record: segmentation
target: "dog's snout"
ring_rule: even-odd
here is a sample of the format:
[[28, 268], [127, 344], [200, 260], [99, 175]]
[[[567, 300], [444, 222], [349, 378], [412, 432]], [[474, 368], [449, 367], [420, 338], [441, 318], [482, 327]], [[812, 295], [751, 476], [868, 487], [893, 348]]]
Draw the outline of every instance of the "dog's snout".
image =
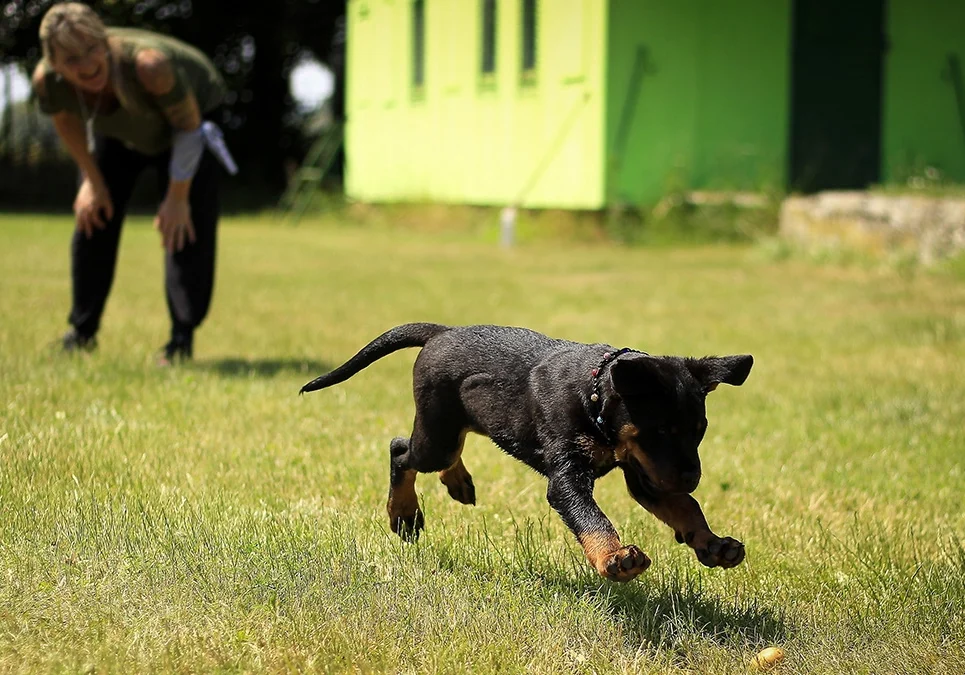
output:
[[699, 483], [701, 476], [701, 472], [699, 468], [699, 469], [682, 472], [680, 475], [680, 482], [685, 491], [689, 493], [696, 489]]

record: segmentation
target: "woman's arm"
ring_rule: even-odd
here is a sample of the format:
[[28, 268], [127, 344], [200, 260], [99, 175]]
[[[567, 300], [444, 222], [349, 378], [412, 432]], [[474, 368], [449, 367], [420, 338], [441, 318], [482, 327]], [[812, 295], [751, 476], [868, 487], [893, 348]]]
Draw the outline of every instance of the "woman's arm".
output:
[[[103, 180], [99, 170], [87, 146], [86, 130], [83, 121], [71, 112], [61, 110], [51, 114], [51, 119], [58, 134], [71, 156], [85, 177], [103, 184]], [[47, 96], [45, 78], [45, 66], [40, 62], [35, 69], [32, 78], [32, 88], [39, 99], [45, 100]]]
[[[105, 224], [103, 216], [109, 219], [113, 216], [113, 208], [107, 186], [95, 160], [88, 147], [86, 131], [83, 121], [69, 111], [59, 111], [51, 114], [51, 119], [57, 134], [82, 173], [84, 179], [75, 201], [74, 208], [78, 227], [90, 238], [94, 227], [102, 228]], [[32, 79], [33, 90], [39, 98], [44, 99], [46, 95], [44, 66], [41, 62], [35, 70]]]
[[186, 242], [196, 240], [190, 216], [189, 199], [191, 181], [204, 147], [202, 138], [198, 137], [194, 148], [189, 147], [186, 158], [178, 143], [177, 134], [198, 132], [202, 120], [196, 98], [165, 53], [152, 49], [146, 49], [138, 53], [136, 60], [137, 76], [143, 87], [156, 98], [176, 136], [171, 175], [167, 194], [159, 210], [155, 225], [162, 234], [163, 244], [169, 251], [181, 250]]

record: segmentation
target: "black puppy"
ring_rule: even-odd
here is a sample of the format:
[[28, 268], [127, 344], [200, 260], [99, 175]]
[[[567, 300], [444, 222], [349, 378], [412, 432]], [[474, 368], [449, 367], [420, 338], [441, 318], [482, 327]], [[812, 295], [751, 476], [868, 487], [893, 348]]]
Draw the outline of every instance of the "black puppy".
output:
[[413, 383], [416, 412], [411, 436], [392, 439], [388, 512], [392, 530], [407, 539], [417, 537], [424, 524], [415, 489], [416, 473], [438, 472], [453, 499], [466, 504], [475, 504], [474, 484], [461, 458], [465, 435], [471, 431], [490, 437], [500, 448], [548, 478], [547, 500], [580, 541], [589, 562], [602, 576], [615, 581], [629, 581], [650, 566], [650, 559], [634, 545], [623, 546], [615, 529], [593, 499], [594, 480], [616, 467], [622, 468], [631, 497], [674, 530], [677, 541], [693, 547], [700, 562], [709, 567], [734, 567], [744, 559], [744, 544], [730, 537], [720, 538], [711, 531], [698, 503], [691, 496], [702, 474], [697, 449], [706, 429], [705, 396], [719, 384], [742, 385], [754, 363], [751, 355], [693, 358], [658, 356], [602, 344], [589, 345], [551, 338], [528, 329], [485, 325], [456, 327], [414, 322], [393, 328], [375, 339], [339, 368], [304, 385], [301, 394], [341, 383], [380, 358], [406, 347], [423, 347], [414, 364]]

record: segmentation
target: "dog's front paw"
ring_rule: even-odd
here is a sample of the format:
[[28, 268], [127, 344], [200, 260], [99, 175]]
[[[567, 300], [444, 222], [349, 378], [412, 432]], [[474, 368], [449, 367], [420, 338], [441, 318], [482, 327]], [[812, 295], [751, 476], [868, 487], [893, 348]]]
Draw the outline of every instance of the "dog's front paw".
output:
[[647, 555], [634, 545], [630, 545], [621, 548], [603, 557], [598, 568], [600, 574], [611, 581], [622, 582], [628, 582], [646, 570], [651, 565], [651, 560]]
[[719, 538], [714, 535], [709, 539], [704, 547], [694, 549], [698, 560], [704, 565], [711, 568], [715, 567], [730, 568], [735, 567], [743, 561], [745, 556], [744, 543], [730, 537]]

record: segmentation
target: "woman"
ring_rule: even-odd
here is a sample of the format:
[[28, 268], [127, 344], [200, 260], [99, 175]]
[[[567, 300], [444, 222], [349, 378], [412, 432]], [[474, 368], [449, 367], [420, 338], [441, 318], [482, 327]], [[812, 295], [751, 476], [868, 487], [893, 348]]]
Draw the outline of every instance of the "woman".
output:
[[113, 279], [122, 223], [137, 176], [147, 167], [155, 167], [163, 197], [154, 222], [166, 251], [165, 286], [172, 327], [170, 338], [160, 357], [162, 365], [192, 356], [194, 332], [208, 311], [213, 287], [217, 224], [219, 216], [218, 169], [206, 146], [219, 150], [229, 171], [235, 171], [215, 125], [202, 119], [220, 104], [226, 85], [212, 63], [197, 49], [167, 36], [139, 30], [106, 27], [98, 15], [85, 4], [70, 2], [52, 6], [43, 19], [39, 31], [43, 57], [33, 74], [32, 83], [42, 111], [51, 116], [58, 134], [81, 172], [81, 183], [73, 206], [76, 219], [71, 255], [73, 289], [70, 328], [61, 341], [64, 351], [92, 350], [96, 345], [96, 335]]

